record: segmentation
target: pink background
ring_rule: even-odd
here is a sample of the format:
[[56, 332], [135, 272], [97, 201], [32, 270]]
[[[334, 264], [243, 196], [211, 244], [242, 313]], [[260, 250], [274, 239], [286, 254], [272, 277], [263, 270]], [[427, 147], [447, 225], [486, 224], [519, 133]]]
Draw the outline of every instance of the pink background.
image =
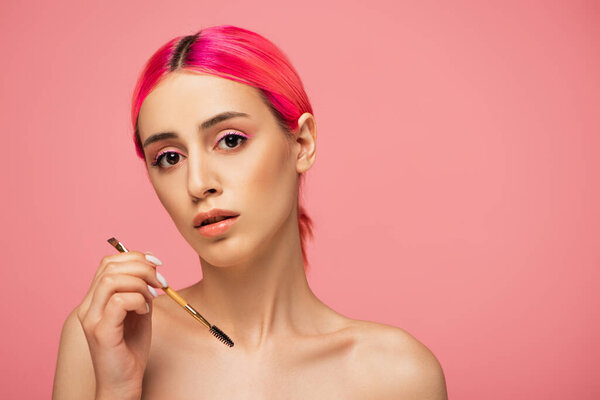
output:
[[148, 56], [169, 39], [215, 24], [234, 24], [263, 34], [284, 49], [299, 72], [314, 106], [318, 129], [318, 160], [308, 174], [305, 198], [316, 225], [316, 240], [309, 245], [311, 287], [321, 299], [344, 315], [394, 325], [407, 330], [434, 352], [444, 368], [450, 399], [596, 399], [600, 397], [599, 361], [600, 169], [599, 109], [600, 103], [600, 2], [590, 1], [403, 2], [389, 1], [191, 1], [167, 2], [135, 0], [84, 5], [79, 1], [21, 3], [4, 1], [0, 6], [2, 146], [2, 273], [0, 378], [4, 399], [50, 398], [59, 337], [64, 318], [81, 301], [102, 256], [116, 252], [105, 240], [114, 235], [133, 249], [154, 252], [165, 264], [162, 271], [176, 289], [202, 278], [197, 260], [156, 197], [130, 139], [129, 102], [135, 80]]

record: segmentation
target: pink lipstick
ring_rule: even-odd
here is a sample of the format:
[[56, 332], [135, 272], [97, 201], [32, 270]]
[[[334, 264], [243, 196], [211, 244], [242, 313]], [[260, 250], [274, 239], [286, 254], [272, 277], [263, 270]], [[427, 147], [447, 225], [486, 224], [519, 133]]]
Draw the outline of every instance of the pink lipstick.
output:
[[220, 209], [213, 209], [207, 212], [200, 212], [193, 220], [194, 227], [202, 236], [211, 237], [218, 236], [223, 234], [237, 221], [239, 214], [233, 211]]
[[204, 225], [200, 226], [201, 227], [196, 227], [197, 231], [204, 236], [208, 237], [212, 237], [221, 235], [228, 231], [231, 226], [236, 222], [239, 216], [236, 216], [222, 220], [217, 222]]

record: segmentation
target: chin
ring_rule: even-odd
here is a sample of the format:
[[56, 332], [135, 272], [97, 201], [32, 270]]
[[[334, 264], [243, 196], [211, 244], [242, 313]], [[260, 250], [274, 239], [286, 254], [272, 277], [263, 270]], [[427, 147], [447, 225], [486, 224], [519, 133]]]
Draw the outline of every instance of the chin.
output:
[[233, 236], [225, 236], [208, 240], [202, 238], [198, 239], [197, 237], [193, 240], [188, 242], [200, 257], [200, 259], [215, 267], [220, 267], [224, 268], [233, 266], [242, 263], [252, 257], [252, 249], [256, 247], [251, 240], [241, 240], [241, 238]]

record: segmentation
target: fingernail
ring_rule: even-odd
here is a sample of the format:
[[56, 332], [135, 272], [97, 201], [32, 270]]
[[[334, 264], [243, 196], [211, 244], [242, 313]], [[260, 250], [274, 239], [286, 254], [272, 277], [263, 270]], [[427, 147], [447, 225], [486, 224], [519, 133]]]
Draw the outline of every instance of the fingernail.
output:
[[150, 312], [150, 307], [148, 303], [146, 303], [147, 312]]
[[157, 271], [156, 273], [157, 277], [157, 278], [163, 287], [168, 287], [168, 284], [165, 278]]
[[150, 254], [146, 254], [145, 257], [147, 260], [157, 265], [162, 265], [162, 262], [156, 257]]
[[157, 297], [158, 295], [155, 289], [149, 285], [147, 285], [150, 292], [153, 296], [153, 297]]

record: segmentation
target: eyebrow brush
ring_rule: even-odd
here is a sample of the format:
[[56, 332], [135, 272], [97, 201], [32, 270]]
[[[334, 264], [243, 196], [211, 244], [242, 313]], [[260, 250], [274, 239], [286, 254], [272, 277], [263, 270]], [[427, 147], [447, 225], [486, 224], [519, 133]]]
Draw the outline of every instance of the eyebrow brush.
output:
[[[233, 347], [234, 345], [233, 341], [222, 331], [214, 325], [212, 325], [199, 313], [188, 303], [174, 290], [168, 286], [161, 288], [165, 293], [181, 306], [197, 320], [207, 327], [214, 336], [229, 347]], [[112, 237], [107, 241], [120, 252], [123, 253], [128, 251], [123, 244]]]

